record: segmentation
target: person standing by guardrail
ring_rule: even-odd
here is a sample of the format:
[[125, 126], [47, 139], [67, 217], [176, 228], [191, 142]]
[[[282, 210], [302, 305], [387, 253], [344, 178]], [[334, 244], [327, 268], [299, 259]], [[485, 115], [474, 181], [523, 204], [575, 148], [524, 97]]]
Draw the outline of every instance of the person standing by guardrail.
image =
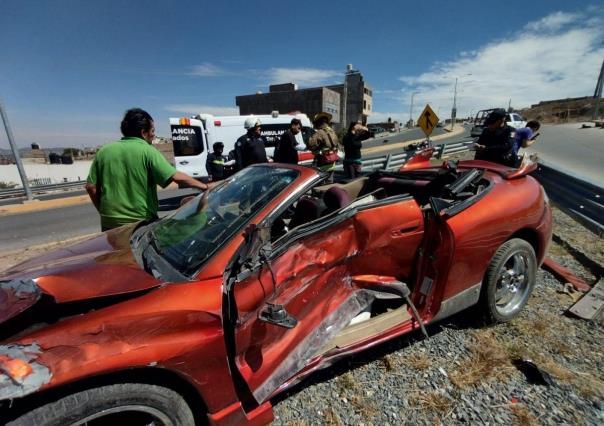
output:
[[526, 148], [534, 144], [539, 133], [536, 132], [540, 129], [540, 124], [537, 120], [532, 120], [527, 123], [526, 127], [522, 128], [516, 130], [514, 138], [514, 143], [513, 151], [516, 157], [520, 148]]
[[155, 133], [154, 120], [145, 110], [134, 108], [126, 112], [121, 124], [122, 139], [104, 146], [98, 151], [92, 164], [87, 180], [86, 189], [101, 218], [101, 229], [104, 231], [130, 223], [157, 218], [158, 205], [157, 184], [163, 188], [174, 181], [180, 186], [207, 190], [209, 186], [175, 169], [158, 150], [151, 146]]
[[516, 162], [516, 156], [513, 151], [514, 142], [511, 136], [512, 128], [506, 125], [506, 112], [502, 109], [496, 109], [489, 114], [485, 121], [485, 127], [482, 132], [475, 145], [476, 152], [475, 159], [480, 160], [488, 161], [514, 167]]
[[348, 178], [355, 178], [360, 175], [362, 168], [362, 158], [361, 154], [362, 142], [370, 137], [370, 133], [368, 128], [356, 122], [351, 122], [346, 134], [343, 138], [343, 142], [345, 157], [343, 162], [345, 172]]
[[326, 181], [332, 184], [336, 161], [338, 160], [338, 153], [339, 139], [335, 132], [330, 126], [332, 115], [325, 112], [320, 112], [313, 117], [313, 126], [316, 131], [309, 139], [307, 143], [308, 148], [314, 154], [314, 163], [321, 171], [330, 173]]

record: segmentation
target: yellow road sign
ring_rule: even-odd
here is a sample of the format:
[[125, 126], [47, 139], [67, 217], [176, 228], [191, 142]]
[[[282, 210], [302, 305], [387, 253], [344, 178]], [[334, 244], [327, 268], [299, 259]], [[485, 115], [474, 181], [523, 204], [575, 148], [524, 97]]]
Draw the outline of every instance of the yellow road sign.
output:
[[433, 130], [436, 126], [439, 121], [438, 116], [434, 112], [429, 105], [426, 105], [420, 116], [418, 120], [418, 124], [422, 129], [427, 137], [431, 134]]

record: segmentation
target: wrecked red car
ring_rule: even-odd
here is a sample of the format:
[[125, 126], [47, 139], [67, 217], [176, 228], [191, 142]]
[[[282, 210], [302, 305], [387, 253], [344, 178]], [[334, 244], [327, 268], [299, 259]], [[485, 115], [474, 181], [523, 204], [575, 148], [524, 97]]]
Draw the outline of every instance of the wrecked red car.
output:
[[22, 263], [5, 272], [0, 279], [1, 310], [0, 385], [2, 413], [11, 424], [160, 424], [165, 425], [267, 423], [272, 420], [271, 398], [312, 373], [342, 358], [408, 333], [476, 304], [490, 322], [511, 320], [522, 310], [534, 285], [536, 270], [544, 258], [551, 236], [551, 212], [542, 186], [526, 172], [480, 161], [469, 161], [393, 172], [377, 172], [345, 183], [324, 185], [325, 176], [316, 169], [276, 164], [251, 166], [161, 220], [122, 227]]

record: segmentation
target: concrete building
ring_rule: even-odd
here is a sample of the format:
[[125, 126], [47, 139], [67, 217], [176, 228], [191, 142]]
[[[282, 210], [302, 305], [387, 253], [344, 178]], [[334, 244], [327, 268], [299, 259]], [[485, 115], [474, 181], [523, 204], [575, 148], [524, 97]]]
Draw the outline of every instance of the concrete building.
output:
[[317, 112], [327, 112], [333, 115], [334, 128], [344, 128], [352, 121], [359, 121], [365, 124], [372, 109], [372, 91], [365, 81], [361, 73], [357, 70], [353, 70], [351, 65], [348, 65], [344, 84], [302, 89], [298, 89], [297, 84], [293, 83], [277, 84], [269, 86], [269, 92], [249, 95], [236, 96], [236, 103], [241, 115], [254, 114], [270, 114], [273, 110], [282, 113], [287, 113], [297, 111], [307, 114], [311, 119]]
[[343, 84], [327, 86], [329, 88], [339, 93], [341, 101], [340, 106], [341, 114], [340, 121], [345, 128], [352, 122], [360, 122], [366, 125], [368, 117], [371, 113], [373, 107], [372, 94], [372, 89], [365, 81], [359, 70], [354, 70], [349, 63], [345, 76], [345, 81]]
[[269, 85], [269, 93], [259, 93], [252, 95], [244, 95], [236, 97], [236, 104], [241, 115], [256, 114], [271, 114], [272, 111], [278, 111], [281, 113], [287, 113], [297, 111], [305, 113], [310, 117], [319, 112], [323, 111], [331, 113], [334, 117], [334, 123], [340, 123], [340, 95], [338, 92], [325, 87], [321, 87], [302, 89], [298, 89], [296, 84], [292, 83]]

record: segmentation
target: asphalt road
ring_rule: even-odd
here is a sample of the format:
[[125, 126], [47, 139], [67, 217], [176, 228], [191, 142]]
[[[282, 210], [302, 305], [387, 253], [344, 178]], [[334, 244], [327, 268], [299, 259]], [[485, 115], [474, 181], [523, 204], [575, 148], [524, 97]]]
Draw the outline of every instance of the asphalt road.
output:
[[[412, 129], [405, 129], [400, 132], [394, 133], [389, 132], [380, 134], [375, 139], [371, 139], [363, 143], [363, 148], [368, 148], [380, 146], [425, 138], [423, 131], [419, 128], [414, 128]], [[433, 130], [432, 136], [435, 136], [446, 133], [441, 127], [438, 127]]]
[[[10, 251], [41, 244], [59, 241], [83, 235], [100, 232], [100, 221], [99, 216], [92, 204], [86, 204], [21, 214], [0, 216], [0, 251]], [[196, 193], [189, 189], [178, 189], [174, 190], [159, 191], [160, 207], [160, 216], [166, 215], [168, 211], [177, 207], [181, 198], [186, 195]]]
[[604, 186], [604, 129], [598, 128], [581, 129], [581, 123], [572, 123], [557, 125], [545, 125], [539, 131], [540, 135], [535, 143], [527, 151], [537, 153], [539, 157], [548, 163], [559, 166], [562, 171], [571, 173], [577, 176], [582, 177], [600, 186]]
[[[82, 190], [76, 190], [55, 192], [50, 194], [34, 194], [34, 198], [41, 200], [50, 200], [63, 198], [86, 194], [86, 190], [80, 189]], [[0, 200], [0, 206], [6, 205], [10, 205], [25, 199], [25, 197], [15, 198], [14, 197]]]

